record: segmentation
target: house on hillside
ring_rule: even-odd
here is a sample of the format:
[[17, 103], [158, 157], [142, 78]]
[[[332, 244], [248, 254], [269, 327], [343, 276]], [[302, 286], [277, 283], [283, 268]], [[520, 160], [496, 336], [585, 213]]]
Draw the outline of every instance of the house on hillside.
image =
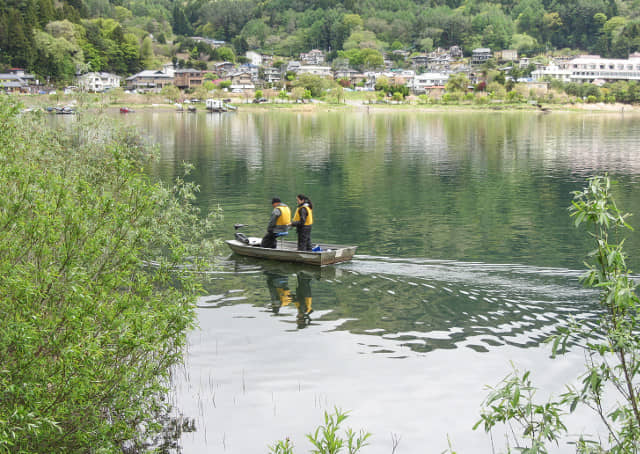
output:
[[432, 73], [425, 73], [414, 76], [412, 88], [414, 93], [419, 94], [442, 94], [449, 77], [449, 74], [430, 72]]
[[323, 51], [317, 49], [313, 49], [307, 53], [300, 53], [300, 60], [304, 65], [308, 65], [315, 66], [322, 65], [325, 61], [325, 55]]
[[336, 69], [333, 74], [333, 78], [338, 81], [342, 79], [343, 80], [348, 80], [350, 85], [354, 85], [360, 81], [364, 78], [358, 71], [348, 68], [344, 68], [340, 69]]
[[172, 85], [174, 80], [173, 76], [166, 73], [160, 70], [145, 70], [127, 78], [126, 81], [127, 88], [131, 90], [143, 91], [158, 91], [168, 85]]
[[494, 54], [495, 59], [499, 62], [513, 62], [518, 61], [518, 54], [517, 50], [513, 50], [507, 49], [506, 50], [496, 51]]
[[417, 68], [418, 67], [425, 67], [428, 65], [429, 61], [429, 57], [427, 54], [423, 53], [424, 54], [415, 55], [411, 57], [410, 56], [411, 64], [412, 66]]
[[546, 79], [554, 79], [559, 80], [563, 82], [570, 82], [572, 73], [571, 71], [566, 69], [562, 69], [556, 64], [552, 62], [548, 65], [544, 67], [532, 71], [531, 76], [533, 80], [538, 81], [542, 81]]
[[240, 93], [255, 90], [255, 85], [252, 79], [251, 73], [247, 71], [239, 71], [229, 75], [231, 83], [230, 90], [234, 93]]
[[82, 91], [100, 93], [112, 89], [120, 87], [122, 79], [122, 77], [108, 72], [91, 72], [81, 75], [77, 79], [77, 83]]
[[302, 65], [297, 69], [297, 74], [311, 74], [323, 77], [328, 77], [333, 78], [332, 72], [330, 66], [306, 65]]
[[287, 63], [286, 71], [288, 72], [290, 71], [295, 72], [297, 73], [302, 65], [301, 64], [299, 61], [294, 61], [292, 60]]
[[264, 81], [268, 84], [275, 84], [279, 83], [282, 79], [282, 72], [279, 68], [269, 67], [265, 67], [263, 70], [263, 75]]
[[490, 48], [477, 48], [472, 51], [471, 64], [476, 65], [480, 65], [492, 58], [492, 54]]
[[448, 52], [452, 59], [462, 59], [463, 57], [463, 53], [462, 49], [458, 46], [454, 45], [455, 46], [451, 46]]
[[235, 65], [231, 62], [226, 61], [224, 62], [216, 63], [214, 66], [215, 72], [220, 76], [233, 72], [235, 69]]
[[179, 69], [174, 71], [174, 79], [173, 84], [177, 87], [181, 89], [191, 89], [196, 88], [202, 85], [204, 80], [202, 71], [191, 68], [187, 68], [185, 69]]
[[258, 80], [259, 76], [259, 67], [250, 63], [249, 63], [241, 65], [238, 69], [238, 72], [248, 72], [251, 76], [252, 82], [255, 82], [254, 83]]
[[39, 86], [39, 82], [34, 75], [27, 73], [22, 68], [11, 68], [8, 73], [0, 73], [0, 91], [15, 93], [34, 93], [38, 91]]
[[261, 54], [257, 52], [253, 51], [248, 51], [244, 54], [247, 59], [252, 65], [259, 66], [263, 65], [263, 59]]
[[405, 85], [409, 88], [413, 86], [413, 82], [415, 77], [415, 71], [411, 70], [393, 70], [392, 72], [393, 76], [389, 79], [391, 83], [397, 86], [401, 86]]

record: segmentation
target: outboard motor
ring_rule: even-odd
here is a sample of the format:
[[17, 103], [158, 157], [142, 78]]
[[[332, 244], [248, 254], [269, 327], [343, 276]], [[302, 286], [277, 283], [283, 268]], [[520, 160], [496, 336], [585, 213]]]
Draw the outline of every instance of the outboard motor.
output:
[[240, 232], [236, 232], [235, 235], [235, 239], [246, 244], [249, 244], [250, 242], [249, 238], [244, 234]]

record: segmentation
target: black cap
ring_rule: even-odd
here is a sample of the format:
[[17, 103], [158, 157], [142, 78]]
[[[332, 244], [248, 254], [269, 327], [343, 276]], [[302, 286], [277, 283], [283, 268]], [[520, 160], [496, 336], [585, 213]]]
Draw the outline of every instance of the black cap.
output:
[[272, 198], [272, 202], [271, 202], [272, 204], [277, 203], [281, 203], [281, 199], [277, 197], [273, 197], [275, 198]]

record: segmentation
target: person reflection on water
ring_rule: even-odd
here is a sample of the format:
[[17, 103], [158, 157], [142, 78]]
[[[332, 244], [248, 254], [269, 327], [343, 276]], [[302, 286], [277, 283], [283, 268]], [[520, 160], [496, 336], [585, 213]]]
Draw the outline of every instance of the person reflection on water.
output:
[[281, 202], [280, 198], [274, 197], [272, 200], [273, 209], [270, 220], [267, 227], [267, 233], [263, 238], [261, 242], [261, 247], [266, 248], [277, 248], [277, 233], [287, 232], [291, 221], [291, 210], [287, 205]]
[[297, 272], [297, 287], [295, 297], [295, 304], [298, 310], [298, 313], [296, 319], [298, 328], [304, 328], [311, 323], [310, 315], [313, 311], [312, 306], [311, 277], [303, 272]]
[[265, 271], [266, 278], [271, 300], [271, 309], [274, 314], [279, 314], [281, 309], [292, 304], [297, 308], [296, 323], [298, 328], [304, 328], [311, 323], [310, 315], [313, 311], [312, 306], [311, 281], [311, 277], [303, 272], [297, 273], [297, 288], [294, 295], [289, 288], [288, 275], [277, 273], [278, 272]]
[[297, 250], [302, 251], [312, 251], [311, 240], [311, 231], [313, 223], [313, 206], [311, 200], [306, 196], [302, 194], [298, 194], [296, 198], [298, 205], [291, 225], [296, 227], [298, 239], [297, 244]]
[[289, 305], [293, 299], [288, 283], [288, 276], [283, 274], [264, 271], [267, 278], [267, 284], [271, 298], [271, 309], [275, 314], [279, 313], [281, 307]]

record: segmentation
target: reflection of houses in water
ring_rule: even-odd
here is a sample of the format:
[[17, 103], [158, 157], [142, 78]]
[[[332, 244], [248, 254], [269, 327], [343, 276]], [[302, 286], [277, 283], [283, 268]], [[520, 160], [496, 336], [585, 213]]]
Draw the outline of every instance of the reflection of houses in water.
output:
[[[522, 140], [513, 140], [512, 151], [521, 153], [540, 150], [546, 163], [554, 169], [565, 169], [578, 174], [582, 174], [586, 177], [598, 173], [607, 172], [640, 173], [640, 155], [635, 144], [629, 144], [629, 136], [625, 129], [635, 127], [633, 118], [615, 114], [604, 116], [578, 116], [560, 122], [549, 120], [550, 116], [545, 116], [543, 121], [532, 122], [527, 129], [523, 128], [520, 133]], [[526, 146], [528, 150], [522, 150]]]

